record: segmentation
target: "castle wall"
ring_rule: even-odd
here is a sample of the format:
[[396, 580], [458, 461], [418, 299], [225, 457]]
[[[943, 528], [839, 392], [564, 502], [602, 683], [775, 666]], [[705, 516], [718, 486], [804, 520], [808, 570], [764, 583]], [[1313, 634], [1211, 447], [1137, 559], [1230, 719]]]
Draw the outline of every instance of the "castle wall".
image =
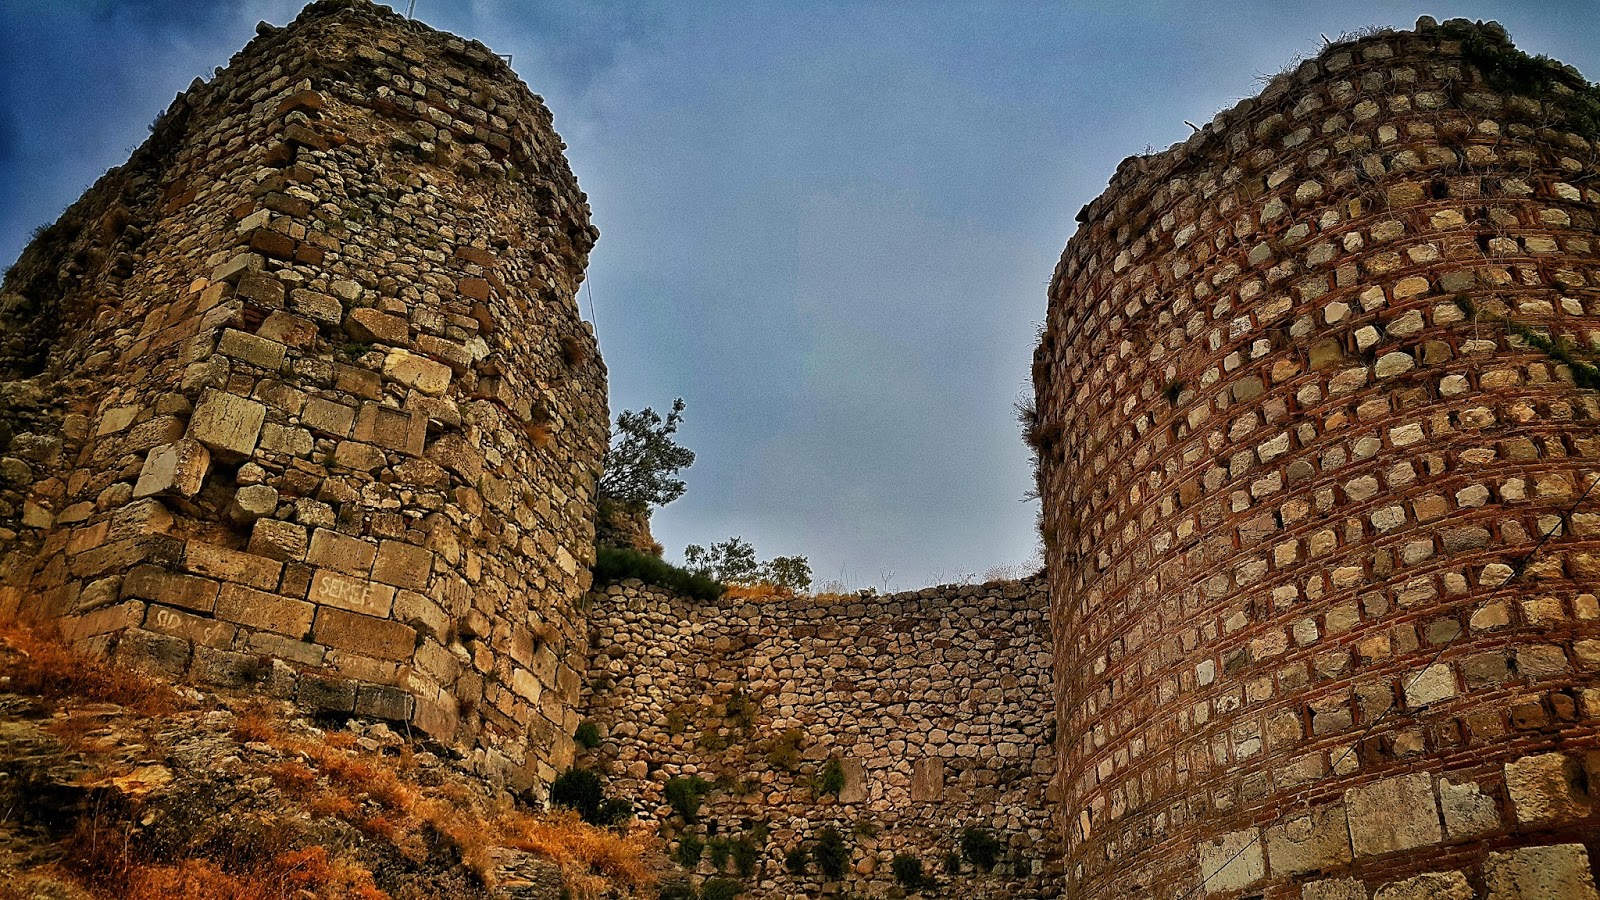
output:
[[1044, 531], [1051, 584], [1068, 894], [1075, 897], [1596, 897], [1592, 868], [1600, 856], [1600, 606], [1600, 496], [1573, 506], [1600, 474], [1600, 400], [1584, 368], [1600, 344], [1596, 144], [1572, 133], [1556, 100], [1582, 81], [1561, 76], [1542, 102], [1495, 88], [1463, 55], [1463, 38], [1492, 54], [1509, 50], [1498, 28], [1421, 22], [1417, 33], [1384, 33], [1329, 47], [1169, 152], [1126, 160], [1105, 194], [1084, 209], [1052, 282], [1047, 328], [1035, 357]]
[[[895, 885], [890, 863], [897, 853], [914, 854], [944, 885], [941, 896], [1036, 897], [1057, 895], [1056, 844], [1044, 795], [1053, 771], [1053, 715], [1046, 593], [1041, 579], [949, 587], [871, 598], [771, 598], [703, 603], [629, 581], [592, 595], [592, 657], [586, 713], [603, 738], [585, 763], [609, 773], [608, 793], [633, 798], [640, 817], [667, 820], [674, 842], [685, 826], [663, 803], [663, 787], [670, 778], [694, 774], [718, 785], [691, 834], [748, 838], [766, 828], [761, 869], [746, 883], [753, 897], [815, 896], [823, 883], [815, 865], [800, 879], [785, 871], [784, 855], [832, 825], [853, 849], [846, 891], [879, 894]], [[1007, 845], [1000, 863], [988, 874], [962, 863], [960, 875], [945, 875], [945, 861], [967, 827], [985, 828]], [[837, 797], [813, 785], [830, 758], [837, 759], [846, 779]]]
[[315, 708], [400, 719], [471, 751], [474, 766], [523, 786], [544, 782], [569, 761], [587, 639], [578, 603], [589, 586], [595, 484], [608, 433], [604, 369], [573, 299], [596, 233], [543, 103], [492, 52], [360, 0], [322, 0], [285, 29], [268, 26], [210, 82], [195, 82], [152, 127], [152, 137], [125, 166], [112, 171], [27, 250], [0, 290], [0, 474], [0, 616], [58, 623], [67, 636], [110, 653], [209, 681], [257, 685]]

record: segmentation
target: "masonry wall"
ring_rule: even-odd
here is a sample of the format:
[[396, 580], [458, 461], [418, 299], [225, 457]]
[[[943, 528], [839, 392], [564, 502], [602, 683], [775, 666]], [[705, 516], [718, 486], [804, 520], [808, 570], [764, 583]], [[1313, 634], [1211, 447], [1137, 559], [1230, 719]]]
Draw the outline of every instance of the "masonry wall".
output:
[[1600, 790], [1600, 496], [1573, 506], [1600, 474], [1600, 400], [1568, 364], [1600, 350], [1596, 145], [1566, 126], [1559, 97], [1583, 83], [1567, 72], [1539, 99], [1496, 88], [1463, 55], [1463, 40], [1492, 55], [1510, 49], [1498, 27], [1423, 21], [1415, 33], [1383, 33], [1331, 46], [1167, 152], [1125, 161], [1105, 194], [1084, 209], [1052, 282], [1047, 327], [1035, 357], [1044, 528], [1051, 584], [1068, 894], [1075, 897], [1594, 898]]
[[590, 582], [595, 484], [607, 434], [604, 369], [573, 299], [596, 233], [543, 103], [487, 47], [432, 30], [362, 0], [321, 0], [285, 29], [269, 26], [209, 82], [196, 81], [153, 125], [151, 138], [126, 165], [109, 173], [23, 254], [0, 293], [0, 615], [57, 623], [69, 637], [108, 652], [210, 681], [256, 684], [315, 708], [400, 719], [470, 752], [474, 766], [524, 787], [544, 782], [568, 764], [587, 639], [578, 605]]
[[[674, 851], [686, 827], [663, 802], [663, 786], [671, 778], [694, 774], [718, 785], [690, 833], [700, 837], [749, 838], [763, 847], [759, 871], [745, 882], [751, 897], [819, 896], [824, 886], [814, 864], [805, 878], [789, 875], [784, 855], [832, 825], [849, 841], [852, 869], [841, 889], [880, 897], [896, 885], [889, 866], [896, 853], [914, 854], [943, 885], [939, 896], [1039, 897], [1059, 894], [1056, 840], [1044, 796], [1054, 769], [1052, 692], [1046, 592], [1042, 579], [947, 587], [878, 597], [729, 599], [707, 604], [628, 581], [592, 595], [592, 656], [586, 712], [603, 739], [584, 763], [608, 773], [610, 794], [633, 798], [640, 817], [662, 821]], [[957, 875], [945, 875], [945, 861], [968, 826], [987, 830], [1006, 844], [999, 866], [986, 874], [963, 862]], [[818, 792], [813, 783], [832, 757], [846, 775], [839, 795]], [[781, 758], [786, 740], [795, 752], [791, 760]], [[713, 873], [708, 855], [698, 873]]]

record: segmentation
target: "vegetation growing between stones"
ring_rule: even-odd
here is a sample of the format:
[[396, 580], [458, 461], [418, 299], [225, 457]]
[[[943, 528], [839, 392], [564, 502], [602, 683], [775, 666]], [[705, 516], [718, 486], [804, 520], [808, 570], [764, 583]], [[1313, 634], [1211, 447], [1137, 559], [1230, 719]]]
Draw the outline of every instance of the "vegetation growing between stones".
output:
[[724, 592], [725, 586], [713, 579], [670, 564], [656, 556], [629, 549], [601, 545], [596, 547], [595, 582], [600, 584], [613, 583], [630, 578], [671, 590], [681, 595], [708, 602], [716, 601]]
[[920, 891], [932, 889], [936, 886], [934, 879], [925, 872], [921, 859], [912, 854], [900, 853], [894, 856], [891, 865], [892, 872], [897, 883], [909, 891]]
[[573, 809], [585, 823], [598, 827], [610, 827], [620, 825], [633, 817], [632, 802], [624, 798], [609, 798], [605, 796], [602, 779], [597, 773], [587, 769], [572, 769], [557, 777], [550, 787], [550, 801], [552, 805]]
[[981, 871], [988, 872], [992, 870], [999, 860], [1004, 848], [1003, 843], [988, 830], [977, 827], [968, 827], [962, 833], [960, 843], [962, 856]]
[[698, 776], [691, 775], [674, 777], [666, 782], [663, 791], [666, 802], [685, 823], [692, 823], [697, 821], [699, 810], [704, 799], [712, 789], [712, 783]]
[[1553, 338], [1522, 323], [1506, 320], [1507, 331], [1553, 359], [1569, 367], [1575, 384], [1581, 388], [1600, 389], [1600, 367], [1577, 358], [1573, 347], [1565, 340], [1558, 337]]
[[815, 861], [820, 872], [830, 881], [837, 881], [842, 878], [848, 865], [850, 852], [842, 834], [830, 825], [821, 830], [811, 850], [811, 857]]
[[841, 793], [845, 786], [845, 776], [842, 764], [837, 757], [830, 756], [824, 763], [819, 771], [814, 783], [814, 787], [818, 797], [830, 794], [837, 796]]
[[1543, 55], [1534, 56], [1491, 34], [1482, 21], [1473, 26], [1448, 22], [1440, 29], [1446, 37], [1462, 41], [1462, 57], [1481, 72], [1492, 87], [1499, 91], [1531, 97], [1550, 104], [1561, 113], [1565, 124], [1572, 131], [1590, 140], [1600, 139], [1600, 88], [1572, 74], [1561, 63]]

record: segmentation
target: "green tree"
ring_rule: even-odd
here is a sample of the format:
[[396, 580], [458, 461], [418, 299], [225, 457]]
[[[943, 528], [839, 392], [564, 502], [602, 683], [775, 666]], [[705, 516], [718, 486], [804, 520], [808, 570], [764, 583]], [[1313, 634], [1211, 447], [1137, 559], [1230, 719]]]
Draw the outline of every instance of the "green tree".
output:
[[618, 415], [612, 444], [606, 453], [600, 485], [600, 497], [620, 504], [634, 514], [642, 514], [677, 499], [686, 491], [686, 485], [676, 474], [694, 462], [695, 453], [675, 443], [674, 437], [682, 421], [685, 403], [680, 397], [674, 401], [671, 412], [664, 419], [650, 407], [637, 412], [625, 410]]
[[686, 547], [684, 553], [685, 567], [693, 573], [727, 583], [750, 584], [764, 582], [794, 591], [804, 591], [810, 588], [812, 577], [808, 559], [802, 556], [779, 557], [763, 562], [758, 561], [754, 547], [739, 536], [735, 536], [725, 541], [712, 544], [709, 549], [693, 544]]

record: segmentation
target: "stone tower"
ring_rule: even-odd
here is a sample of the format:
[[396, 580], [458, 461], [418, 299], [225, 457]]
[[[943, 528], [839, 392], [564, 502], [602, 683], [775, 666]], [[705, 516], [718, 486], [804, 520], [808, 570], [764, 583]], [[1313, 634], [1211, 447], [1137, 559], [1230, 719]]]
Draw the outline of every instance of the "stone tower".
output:
[[0, 304], [0, 616], [54, 622], [76, 642], [210, 681], [254, 684], [312, 707], [399, 719], [471, 751], [475, 767], [521, 786], [543, 783], [569, 761], [586, 637], [578, 606], [591, 578], [594, 490], [608, 434], [604, 368], [574, 299], [596, 233], [545, 106], [491, 51], [360, 0], [319, 0], [286, 29], [268, 26], [210, 82], [197, 81], [153, 124], [150, 140], [38, 236], [6, 278]]
[[1517, 52], [1497, 25], [1422, 20], [1415, 32], [1381, 32], [1333, 45], [1168, 151], [1123, 162], [1106, 193], [1084, 209], [1052, 282], [1047, 326], [1035, 355], [1036, 423], [1057, 669], [1059, 780], [1071, 897], [1466, 898], [1596, 898], [1591, 867], [1600, 856], [1600, 492], [1577, 502], [1600, 475], [1600, 224], [1595, 181], [1600, 99], [1574, 71]]

